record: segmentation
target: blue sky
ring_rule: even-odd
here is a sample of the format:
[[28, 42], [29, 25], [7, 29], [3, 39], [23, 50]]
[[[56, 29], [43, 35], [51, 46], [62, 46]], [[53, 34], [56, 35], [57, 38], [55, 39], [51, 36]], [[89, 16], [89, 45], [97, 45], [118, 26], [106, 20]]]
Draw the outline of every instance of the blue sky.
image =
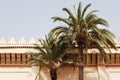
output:
[[0, 0], [0, 38], [5, 37], [8, 39], [12, 38], [10, 37], [15, 37], [19, 40], [22, 37], [26, 37], [24, 38], [28, 39], [32, 37], [34, 37], [37, 39], [43, 37], [46, 33], [47, 35], [49, 31], [58, 25], [66, 25], [64, 24], [59, 22], [55, 23], [51, 20], [51, 17], [56, 16], [67, 17], [66, 13], [62, 11], [62, 8], [66, 7], [71, 9], [73, 12], [73, 5], [75, 5], [77, 9], [77, 6], [80, 1], [81, 1], [83, 6], [84, 6], [89, 3], [93, 4], [92, 5], [90, 8], [90, 10], [98, 10], [100, 11], [96, 13], [98, 16], [103, 18], [107, 20], [109, 24], [110, 25], [108, 29], [112, 31], [116, 36], [117, 38], [120, 37], [120, 32], [119, 28], [120, 24], [120, 0], [4, 0]]

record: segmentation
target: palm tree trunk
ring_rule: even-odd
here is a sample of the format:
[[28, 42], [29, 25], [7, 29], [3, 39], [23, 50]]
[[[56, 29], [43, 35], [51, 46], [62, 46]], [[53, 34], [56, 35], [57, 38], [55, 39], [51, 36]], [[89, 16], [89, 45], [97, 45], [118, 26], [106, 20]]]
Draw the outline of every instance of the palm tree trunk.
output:
[[78, 55], [79, 53], [79, 74], [78, 74], [79, 76], [79, 80], [84, 80], [83, 69], [83, 48], [81, 47], [77, 48], [80, 50], [77, 51], [79, 51]]
[[57, 69], [50, 69], [50, 74], [51, 80], [57, 80]]

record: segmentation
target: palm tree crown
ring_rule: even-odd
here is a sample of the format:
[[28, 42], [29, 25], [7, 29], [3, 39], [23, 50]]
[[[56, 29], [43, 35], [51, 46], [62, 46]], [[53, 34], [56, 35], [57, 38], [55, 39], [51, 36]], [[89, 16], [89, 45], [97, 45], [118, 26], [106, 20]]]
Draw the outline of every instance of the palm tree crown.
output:
[[[78, 8], [76, 12], [78, 14], [74, 15], [73, 15], [71, 11], [69, 9], [65, 8], [63, 8], [63, 12], [64, 11], [68, 14], [68, 18], [55, 17], [51, 18], [55, 21], [61, 21], [67, 24], [68, 26], [69, 27], [64, 27], [60, 26], [56, 28], [55, 28], [52, 30], [53, 34], [57, 34], [56, 35], [60, 34], [67, 35], [71, 37], [72, 41], [74, 41], [78, 47], [81, 47], [87, 50], [88, 48], [92, 48], [94, 47], [98, 48], [100, 52], [101, 52], [104, 56], [105, 52], [103, 48], [104, 47], [108, 49], [110, 48], [108, 47], [112, 47], [116, 49], [114, 38], [115, 38], [114, 34], [112, 33], [108, 30], [107, 29], [108, 25], [107, 21], [101, 18], [97, 17], [98, 16], [93, 13], [98, 11], [96, 10], [90, 11], [90, 12], [86, 14], [87, 9], [92, 5], [90, 4], [88, 4], [82, 11], [81, 4], [80, 2]], [[100, 25], [107, 27], [105, 28], [100, 28]]]
[[62, 36], [58, 38], [54, 36], [49, 34], [47, 38], [46, 36], [45, 39], [39, 39], [40, 44], [35, 44], [35, 50], [37, 50], [37, 52], [33, 53], [35, 52], [32, 52], [32, 56], [30, 60], [31, 61], [33, 65], [37, 65], [41, 67], [43, 66], [48, 68], [50, 70], [51, 80], [57, 80], [57, 69], [63, 65], [69, 62], [69, 61], [68, 59], [64, 59], [64, 57], [66, 53], [66, 52], [69, 48], [69, 46], [68, 46], [66, 41], [65, 38], [62, 37]]
[[[83, 80], [83, 51], [84, 49], [87, 54], [88, 49], [93, 48], [97, 48], [104, 57], [106, 57], [106, 53], [105, 48], [109, 50], [110, 52], [110, 47], [114, 48], [115, 50], [116, 48], [114, 38], [115, 38], [114, 34], [110, 32], [107, 28], [108, 28], [108, 22], [105, 20], [101, 18], [100, 19], [97, 15], [93, 14], [98, 11], [96, 10], [91, 11], [87, 13], [86, 14], [87, 9], [92, 5], [90, 4], [89, 4], [82, 9], [81, 3], [79, 3], [79, 5], [75, 13], [76, 13], [75, 15], [67, 8], [63, 8], [63, 12], [64, 10], [68, 15], [68, 17], [67, 18], [55, 17], [51, 18], [55, 21], [61, 21], [67, 24], [67, 26], [66, 27], [62, 26], [57, 27], [53, 29], [51, 35], [55, 35], [59, 37], [58, 35], [66, 35], [65, 38], [70, 38], [68, 39], [71, 45], [71, 42], [74, 46], [78, 48], [79, 54], [79, 80]], [[101, 25], [106, 28], [100, 28]]]

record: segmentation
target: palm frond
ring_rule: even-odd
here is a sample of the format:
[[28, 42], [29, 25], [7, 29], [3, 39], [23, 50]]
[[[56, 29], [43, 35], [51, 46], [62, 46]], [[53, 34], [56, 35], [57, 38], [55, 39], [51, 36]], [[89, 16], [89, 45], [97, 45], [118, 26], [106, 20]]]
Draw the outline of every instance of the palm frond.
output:
[[103, 37], [104, 35], [104, 40], [105, 38], [108, 46], [109, 44], [109, 47], [111, 47], [115, 49], [118, 49], [116, 47], [116, 43], [114, 39], [115, 39], [115, 38], [114, 34], [109, 31], [110, 30], [105, 29], [101, 29], [102, 33], [103, 35], [104, 33]]
[[88, 14], [85, 19], [88, 24], [89, 22], [89, 25], [93, 24], [93, 23], [97, 18], [98, 17], [94, 14]]
[[84, 17], [85, 13], [87, 10], [91, 5], [92, 4], [88, 4], [84, 9], [82, 13], [82, 19]]
[[94, 46], [100, 51], [100, 55], [101, 53], [105, 59], [106, 57], [106, 52], [104, 48], [103, 49], [102, 45], [95, 41], [94, 42], [95, 45]]
[[81, 5], [82, 5], [80, 1], [77, 12], [78, 24], [80, 22], [81, 18], [81, 13], [82, 15], [81, 10]]
[[98, 10], [93, 10], [89, 12], [84, 19], [86, 19], [90, 17], [92, 15], [96, 15], [92, 13], [98, 12]]
[[59, 26], [55, 28], [50, 31], [49, 36], [52, 35], [55, 37], [62, 33], [63, 35], [67, 33], [68, 31], [68, 27], [60, 26]]
[[105, 27], [109, 26], [108, 22], [105, 20], [101, 18], [98, 18], [95, 22], [96, 25], [101, 24], [99, 25], [107, 26]]
[[61, 21], [67, 24], [68, 25], [73, 25], [73, 23], [69, 20], [66, 18], [56, 17], [52, 17], [52, 18], [54, 22], [59, 21]]
[[76, 18], [69, 9], [65, 8], [63, 8], [63, 11], [65, 11], [69, 14], [69, 18], [72, 19], [73, 24], [76, 24], [77, 22]]

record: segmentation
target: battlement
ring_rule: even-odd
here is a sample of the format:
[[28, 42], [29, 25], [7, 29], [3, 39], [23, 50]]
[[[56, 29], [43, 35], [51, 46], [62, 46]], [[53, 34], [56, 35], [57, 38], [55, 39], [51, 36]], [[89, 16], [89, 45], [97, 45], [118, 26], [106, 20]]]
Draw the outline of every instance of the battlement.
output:
[[[13, 44], [18, 44], [16, 45], [23, 44], [31, 44], [38, 43], [38, 41], [33, 37], [32, 37], [27, 41], [23, 36], [22, 38], [18, 40], [14, 37], [11, 37], [8, 41], [5, 37], [1, 37], [3, 38], [0, 38], [0, 45], [3, 45], [10, 44], [8, 45]], [[120, 37], [117, 41], [115, 38], [115, 40], [118, 46], [119, 44], [120, 46]]]
[[1, 45], [5, 44], [3, 45], [9, 44], [19, 44], [17, 45], [22, 44], [32, 44], [37, 43], [37, 42], [34, 37], [31, 37], [29, 41], [28, 41], [23, 37], [19, 40], [17, 41], [15, 37], [13, 37], [9, 40], [8, 40], [4, 37], [2, 38], [0, 38], [0, 45]]

